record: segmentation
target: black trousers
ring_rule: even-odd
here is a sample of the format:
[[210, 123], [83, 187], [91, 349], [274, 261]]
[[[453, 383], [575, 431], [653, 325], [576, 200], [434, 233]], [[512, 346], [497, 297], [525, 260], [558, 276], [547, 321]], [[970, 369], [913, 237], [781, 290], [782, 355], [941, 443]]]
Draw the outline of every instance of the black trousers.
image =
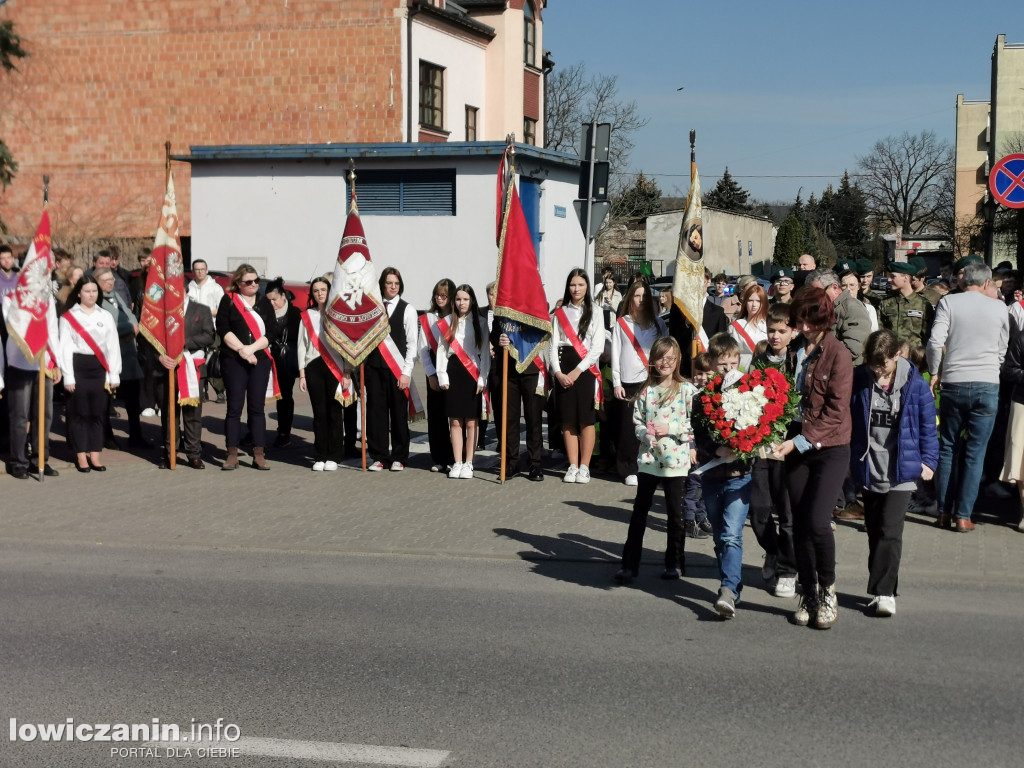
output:
[[793, 513], [794, 550], [798, 576], [805, 594], [813, 594], [817, 586], [828, 587], [835, 583], [835, 540], [831, 525], [835, 502], [848, 468], [851, 447], [847, 444], [801, 453], [795, 450], [787, 456], [785, 462], [786, 484]]
[[267, 387], [272, 373], [271, 359], [263, 351], [257, 352], [257, 365], [252, 365], [242, 360], [235, 354], [228, 354], [222, 350], [221, 367], [227, 398], [227, 406], [224, 424], [226, 447], [238, 447], [241, 437], [241, 417], [243, 406], [247, 411], [247, 418], [249, 431], [254, 447], [266, 447], [266, 418], [265, 407]]
[[101, 451], [104, 443], [104, 427], [108, 412], [110, 397], [105, 387], [106, 371], [94, 355], [76, 353], [73, 357], [73, 367], [75, 378], [75, 389], [69, 399], [66, 416], [69, 442], [76, 453], [84, 452], [88, 453]]
[[869, 574], [867, 593], [872, 595], [895, 596], [897, 592], [898, 576], [902, 550], [902, 540], [906, 511], [912, 491], [891, 491], [885, 494], [863, 491], [865, 523], [869, 544], [868, 570]]
[[623, 479], [630, 475], [636, 475], [638, 471], [638, 457], [640, 442], [636, 437], [633, 422], [634, 404], [630, 399], [643, 388], [646, 382], [639, 382], [630, 384], [623, 383], [622, 386], [626, 394], [626, 400], [617, 400], [613, 395], [611, 401], [613, 414], [611, 419], [605, 423], [605, 427], [613, 427], [616, 454], [616, 465], [619, 476]]
[[368, 453], [372, 461], [379, 461], [386, 465], [395, 462], [407, 463], [409, 454], [410, 434], [408, 423], [408, 400], [389, 368], [366, 365], [364, 369], [367, 404], [366, 428]]
[[432, 464], [446, 467], [454, 463], [454, 455], [451, 442], [449, 422], [446, 413], [446, 405], [447, 391], [441, 389], [435, 391], [428, 386], [426, 407], [427, 415], [428, 441]]
[[756, 458], [752, 467], [752, 484], [749, 517], [756, 540], [766, 554], [777, 558], [777, 573], [783, 577], [791, 577], [797, 574], [793, 535], [793, 516], [785, 481], [785, 467], [782, 461]]
[[[505, 458], [506, 471], [513, 474], [519, 470], [520, 444], [520, 418], [525, 419], [526, 429], [526, 443], [529, 467], [539, 467], [541, 463], [543, 440], [542, 424], [544, 401], [543, 396], [536, 394], [538, 383], [539, 373], [529, 373], [519, 374], [510, 366], [507, 387], [507, 421], [504, 425], [507, 443]], [[502, 406], [501, 384], [499, 379], [497, 398], [492, 398], [492, 407], [495, 413], [495, 423], [500, 427], [502, 423], [500, 414]], [[499, 455], [501, 450], [501, 434], [499, 429], [497, 435], [499, 442], [498, 449]]]
[[284, 372], [285, 366], [278, 362], [278, 380], [281, 394], [281, 398], [276, 402], [277, 424], [277, 434], [287, 436], [291, 434], [295, 409], [293, 392], [297, 376]]
[[[10, 451], [12, 468], [16, 469], [27, 470], [29, 463], [26, 450], [26, 439], [31, 442], [36, 456], [40, 455], [38, 443], [38, 370], [26, 370], [10, 366], [6, 370], [5, 388], [3, 395], [6, 401], [9, 418]], [[49, 377], [44, 377], [44, 445], [43, 449], [44, 461], [49, 462], [50, 429], [52, 420], [52, 405], [53, 383]]]
[[[178, 444], [189, 459], [201, 458], [202, 450], [201, 436], [202, 428], [202, 401], [196, 406], [182, 406], [177, 403], [179, 393], [175, 374], [174, 387], [176, 418], [176, 433], [179, 438]], [[162, 442], [165, 457], [177, 451], [177, 445], [171, 445], [169, 430], [169, 372], [161, 366], [149, 376], [149, 387], [160, 409]], [[207, 383], [202, 373], [205, 366], [200, 366], [199, 371], [200, 376], [198, 392], [202, 393]]]
[[344, 409], [335, 396], [339, 382], [320, 356], [309, 363], [305, 370], [306, 385], [313, 413], [314, 453], [314, 461], [331, 461], [340, 462], [344, 456], [345, 424]]
[[657, 486], [661, 484], [665, 494], [667, 525], [667, 542], [664, 563], [666, 569], [678, 568], [685, 573], [685, 540], [683, 522], [683, 497], [685, 492], [686, 476], [661, 477], [641, 472], [638, 476], [637, 494], [635, 499], [622, 558], [622, 567], [634, 572], [638, 571], [642, 554], [643, 542], [649, 513]]

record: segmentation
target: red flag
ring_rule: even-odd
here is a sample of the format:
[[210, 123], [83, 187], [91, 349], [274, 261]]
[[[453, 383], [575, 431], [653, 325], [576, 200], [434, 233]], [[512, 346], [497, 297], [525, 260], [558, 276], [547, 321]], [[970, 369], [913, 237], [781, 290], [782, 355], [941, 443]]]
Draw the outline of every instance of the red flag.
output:
[[184, 317], [185, 290], [184, 281], [184, 267], [178, 235], [179, 227], [173, 178], [173, 174], [169, 174], [160, 219], [157, 230], [147, 279], [139, 330], [160, 354], [165, 354], [176, 362], [181, 358], [185, 346]]
[[11, 336], [29, 361], [39, 362], [46, 348], [49, 336], [47, 317], [52, 300], [51, 285], [51, 274], [54, 264], [51, 248], [51, 235], [48, 211], [44, 208], [40, 223], [32, 243], [26, 255], [11, 302], [7, 318], [7, 326]]
[[356, 204], [356, 198], [353, 194], [323, 320], [323, 329], [329, 346], [350, 366], [357, 367], [388, 336], [390, 329], [388, 317], [381, 300], [376, 272], [372, 262]]
[[516, 188], [514, 168], [510, 165], [506, 171], [506, 156], [503, 155], [498, 175], [499, 206], [498, 213], [498, 259], [496, 297], [494, 308], [495, 318], [512, 343], [508, 352], [516, 360], [518, 372], [523, 372], [549, 341], [553, 330], [531, 235]]

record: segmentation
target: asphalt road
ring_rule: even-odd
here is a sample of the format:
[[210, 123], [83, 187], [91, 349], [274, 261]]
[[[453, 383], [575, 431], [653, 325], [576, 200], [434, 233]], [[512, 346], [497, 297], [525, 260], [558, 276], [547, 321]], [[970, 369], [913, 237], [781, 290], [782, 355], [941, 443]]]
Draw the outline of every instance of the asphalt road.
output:
[[[862, 766], [1020, 766], [1019, 717], [1024, 705], [1022, 580], [1013, 575], [944, 577], [928, 571], [904, 573], [896, 618], [867, 619], [859, 591], [842, 592], [840, 622], [828, 633], [788, 625], [785, 614], [791, 603], [749, 586], [737, 619], [723, 623], [709, 608], [714, 589], [709, 557], [694, 554], [694, 579], [662, 583], [651, 566], [631, 589], [611, 586], [609, 564], [503, 558], [300, 552], [6, 540], [0, 547], [0, 596], [3, 711], [20, 723], [150, 723], [235, 723], [244, 738], [395, 747], [425, 751], [446, 766]], [[154, 765], [293, 766], [372, 764], [254, 756], [216, 758], [111, 757], [110, 744], [13, 742], [7, 736], [0, 751], [0, 766], [111, 766]], [[754, 566], [747, 581], [759, 584]]]

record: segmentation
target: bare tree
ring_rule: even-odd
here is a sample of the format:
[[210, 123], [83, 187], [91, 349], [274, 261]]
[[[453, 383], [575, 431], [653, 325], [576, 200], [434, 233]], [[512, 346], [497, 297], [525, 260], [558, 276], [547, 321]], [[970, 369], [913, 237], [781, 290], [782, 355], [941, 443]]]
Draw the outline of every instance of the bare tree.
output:
[[[634, 146], [634, 133], [647, 124], [650, 118], [640, 117], [635, 100], [626, 101], [620, 98], [617, 86], [617, 77], [613, 75], [600, 75], [588, 76], [584, 63], [578, 63], [556, 71], [546, 79], [545, 94], [547, 112], [545, 130], [547, 148], [580, 156], [582, 124], [594, 121], [611, 123], [609, 158], [610, 168], [613, 173], [623, 174], [628, 163], [629, 155]], [[623, 176], [624, 181], [611, 184], [613, 190], [620, 191], [633, 179]]]
[[865, 195], [869, 209], [881, 222], [902, 227], [903, 233], [916, 234], [930, 228], [949, 228], [941, 223], [942, 192], [953, 169], [954, 154], [950, 143], [944, 140], [940, 141], [932, 131], [923, 131], [917, 136], [906, 132], [899, 136], [890, 136], [877, 142], [870, 153], [857, 159], [861, 175], [860, 186]]

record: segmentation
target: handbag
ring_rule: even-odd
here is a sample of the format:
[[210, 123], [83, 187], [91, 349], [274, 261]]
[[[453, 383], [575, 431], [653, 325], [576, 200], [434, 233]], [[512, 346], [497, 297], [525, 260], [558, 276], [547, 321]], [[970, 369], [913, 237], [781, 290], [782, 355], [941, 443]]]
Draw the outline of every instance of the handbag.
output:
[[209, 378], [221, 378], [222, 376], [220, 358], [220, 348], [215, 348], [209, 355], [206, 360], [206, 376]]

